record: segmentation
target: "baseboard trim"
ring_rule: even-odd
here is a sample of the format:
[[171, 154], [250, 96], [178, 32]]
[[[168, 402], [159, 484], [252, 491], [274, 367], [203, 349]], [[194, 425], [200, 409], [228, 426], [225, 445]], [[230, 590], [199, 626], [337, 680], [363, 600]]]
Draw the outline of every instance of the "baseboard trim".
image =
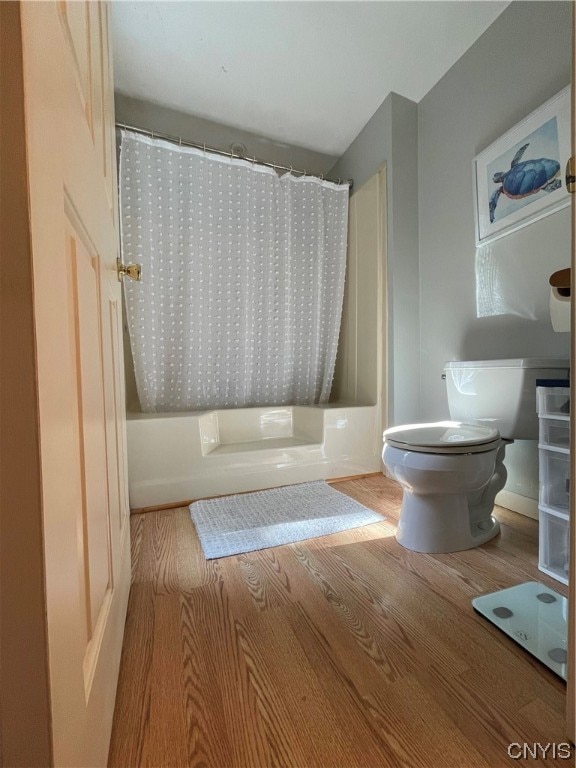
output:
[[[248, 493], [252, 493], [258, 490], [268, 490], [266, 489], [253, 489], [255, 490], [244, 491], [231, 494], [223, 494], [184, 500], [157, 505], [149, 506], [141, 508], [134, 508], [130, 510], [130, 515], [142, 514], [180, 508], [189, 506], [192, 502], [208, 499], [219, 498], [230, 495], [240, 495]], [[326, 479], [327, 484], [333, 484], [353, 480], [363, 479], [381, 475], [381, 472], [372, 472]]]
[[496, 504], [533, 519], [539, 520], [538, 509], [538, 500], [508, 491], [504, 490], [498, 493], [496, 497]]

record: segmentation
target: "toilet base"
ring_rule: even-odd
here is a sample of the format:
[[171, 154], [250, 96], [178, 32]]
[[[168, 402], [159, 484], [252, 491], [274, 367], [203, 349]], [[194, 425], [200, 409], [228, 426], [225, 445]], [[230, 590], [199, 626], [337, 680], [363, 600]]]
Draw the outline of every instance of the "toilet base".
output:
[[499, 533], [500, 525], [490, 514], [473, 521], [470, 520], [468, 497], [464, 494], [438, 494], [424, 495], [411, 493], [405, 487], [396, 539], [406, 549], [424, 553], [446, 553], [471, 549], [487, 542]]

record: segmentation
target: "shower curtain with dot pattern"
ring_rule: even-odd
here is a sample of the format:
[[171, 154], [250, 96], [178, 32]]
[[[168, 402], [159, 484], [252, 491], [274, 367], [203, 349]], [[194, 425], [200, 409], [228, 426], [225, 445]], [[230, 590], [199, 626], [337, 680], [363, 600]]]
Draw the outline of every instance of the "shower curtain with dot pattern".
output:
[[122, 130], [120, 166], [121, 247], [124, 262], [142, 263], [142, 283], [125, 282], [125, 299], [138, 394], [143, 411], [179, 411], [289, 404], [312, 404], [328, 402], [333, 377], [341, 317], [346, 261], [348, 185], [336, 185], [319, 179], [286, 174], [279, 178], [274, 170], [236, 158], [224, 157]]

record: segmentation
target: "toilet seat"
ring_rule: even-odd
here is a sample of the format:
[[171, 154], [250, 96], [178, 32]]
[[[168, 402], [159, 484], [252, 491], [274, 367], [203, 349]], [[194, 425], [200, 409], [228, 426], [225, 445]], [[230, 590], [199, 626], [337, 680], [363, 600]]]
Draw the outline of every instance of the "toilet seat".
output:
[[385, 442], [393, 447], [408, 451], [437, 454], [461, 454], [480, 453], [494, 450], [499, 446], [501, 438], [498, 431], [488, 427], [464, 424], [459, 422], [447, 421], [423, 424], [405, 425], [388, 429], [384, 433]]

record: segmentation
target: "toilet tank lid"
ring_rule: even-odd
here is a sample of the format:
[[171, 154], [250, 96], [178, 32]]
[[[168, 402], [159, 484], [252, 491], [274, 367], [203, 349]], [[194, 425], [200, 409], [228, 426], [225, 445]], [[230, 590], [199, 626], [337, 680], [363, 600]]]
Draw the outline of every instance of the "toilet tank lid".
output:
[[454, 361], [446, 362], [445, 369], [491, 368], [524, 368], [547, 369], [568, 369], [570, 366], [570, 360], [562, 358], [518, 358], [514, 359], [503, 359], [489, 360], [467, 361]]

